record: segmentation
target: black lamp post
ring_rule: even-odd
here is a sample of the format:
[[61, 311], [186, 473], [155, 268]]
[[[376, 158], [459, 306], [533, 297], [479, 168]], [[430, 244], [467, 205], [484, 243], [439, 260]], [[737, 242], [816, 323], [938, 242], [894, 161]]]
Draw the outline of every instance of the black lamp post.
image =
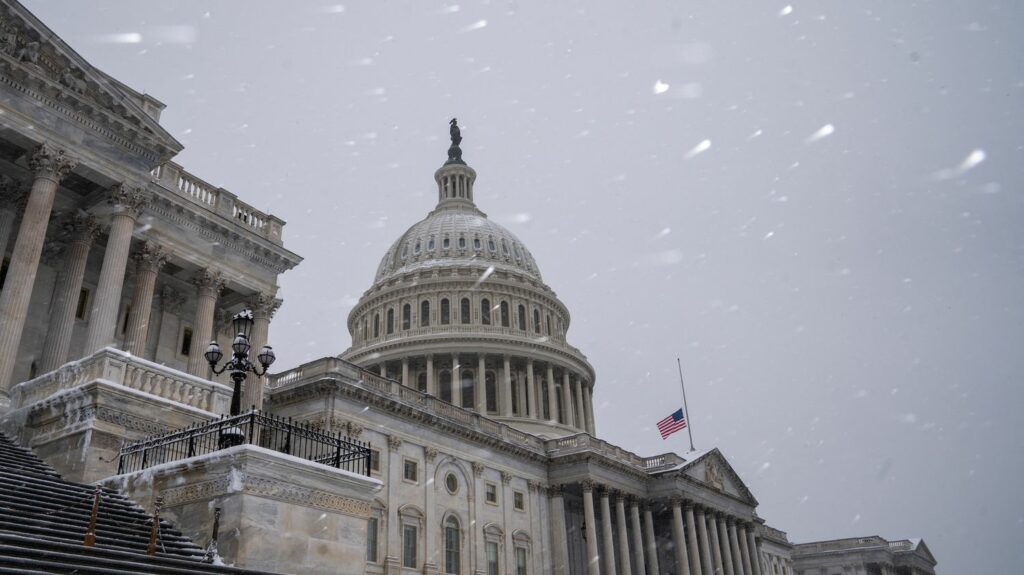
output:
[[230, 415], [234, 416], [240, 414], [242, 386], [249, 372], [257, 376], [263, 376], [274, 362], [276, 358], [271, 346], [265, 345], [256, 356], [262, 371], [249, 361], [249, 354], [251, 347], [249, 339], [253, 323], [253, 314], [251, 310], [246, 309], [236, 314], [232, 319], [233, 330], [237, 334], [232, 343], [232, 357], [218, 370], [216, 365], [224, 355], [216, 341], [211, 341], [204, 355], [215, 375], [219, 375], [228, 369], [234, 385], [230, 410]]

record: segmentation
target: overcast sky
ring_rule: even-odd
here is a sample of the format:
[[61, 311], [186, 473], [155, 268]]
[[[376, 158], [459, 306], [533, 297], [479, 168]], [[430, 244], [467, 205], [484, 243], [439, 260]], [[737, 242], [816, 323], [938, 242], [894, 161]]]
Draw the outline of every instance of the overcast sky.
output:
[[161, 123], [187, 147], [177, 160], [190, 171], [287, 220], [285, 245], [307, 259], [281, 279], [283, 305], [270, 332], [283, 368], [347, 349], [346, 314], [372, 280], [379, 260], [392, 241], [434, 207], [433, 171], [446, 159], [448, 118], [459, 116], [466, 160], [477, 170], [477, 205], [529, 245], [546, 280], [574, 314], [568, 339], [587, 354], [598, 372], [595, 397], [598, 435], [643, 455], [689, 448], [683, 433], [662, 442], [653, 426], [681, 400], [675, 358], [682, 357], [697, 448], [720, 447], [760, 501], [759, 514], [797, 541], [868, 535], [925, 538], [938, 559], [940, 573], [1012, 573], [1024, 563], [1024, 435], [1019, 424], [1024, 403], [1024, 146], [1024, 12], [1018, 2], [780, 2], [354, 2], [341, 4], [218, 2], [27, 2], [30, 9], [97, 67], [168, 104]]

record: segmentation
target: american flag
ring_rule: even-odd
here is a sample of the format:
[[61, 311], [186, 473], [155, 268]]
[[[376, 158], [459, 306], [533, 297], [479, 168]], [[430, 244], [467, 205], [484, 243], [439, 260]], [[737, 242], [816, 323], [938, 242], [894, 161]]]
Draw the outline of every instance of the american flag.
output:
[[667, 417], [657, 423], [657, 426], [663, 439], [665, 439], [673, 433], [686, 428], [687, 424], [682, 407]]

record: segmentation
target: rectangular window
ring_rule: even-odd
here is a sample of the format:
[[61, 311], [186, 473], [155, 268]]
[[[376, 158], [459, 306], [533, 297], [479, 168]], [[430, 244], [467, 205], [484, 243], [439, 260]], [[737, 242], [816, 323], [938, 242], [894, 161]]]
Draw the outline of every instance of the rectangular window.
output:
[[380, 451], [372, 448], [370, 459], [370, 467], [371, 471], [380, 473]]
[[521, 511], [525, 510], [524, 493], [519, 491], [514, 491], [514, 509]]
[[193, 331], [191, 327], [185, 327], [182, 331], [182, 335], [181, 344], [179, 348], [180, 354], [184, 356], [189, 356], [192, 339], [193, 335]]
[[527, 564], [527, 556], [526, 549], [522, 547], [516, 547], [516, 575], [528, 575]]
[[123, 321], [121, 326], [120, 333], [122, 334], [126, 333], [131, 313], [131, 306], [129, 303], [125, 308], [123, 317]]
[[492, 483], [486, 483], [485, 500], [486, 502], [492, 504], [497, 504], [498, 500], [497, 490], [497, 486]]
[[408, 460], [408, 459], [404, 461], [404, 471], [403, 476], [406, 481], [414, 482], [414, 483], [418, 481], [418, 462], [414, 460]]
[[498, 559], [498, 544], [495, 542], [486, 542], [487, 573], [489, 575], [500, 575]]
[[83, 320], [86, 319], [86, 314], [88, 307], [90, 292], [89, 288], [81, 288], [76, 307], [75, 318], [79, 320]]
[[403, 529], [403, 566], [407, 568], [417, 568], [417, 527], [413, 525], [405, 525]]
[[368, 520], [366, 562], [376, 563], [378, 560], [378, 546], [377, 542], [378, 538], [378, 517], [370, 517]]

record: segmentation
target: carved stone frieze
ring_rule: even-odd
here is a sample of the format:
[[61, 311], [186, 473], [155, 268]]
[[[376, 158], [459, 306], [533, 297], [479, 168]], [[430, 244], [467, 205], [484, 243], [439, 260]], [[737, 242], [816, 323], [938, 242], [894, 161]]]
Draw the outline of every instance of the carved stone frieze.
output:
[[387, 441], [389, 448], [393, 450], [397, 450], [401, 446], [402, 442], [401, 438], [394, 435], [387, 435]]
[[347, 435], [351, 438], [356, 439], [360, 437], [364, 430], [363, 426], [357, 423], [353, 422], [348, 422], [347, 426]]
[[724, 481], [722, 468], [718, 461], [715, 458], [711, 457], [707, 459], [705, 466], [705, 482], [720, 491], [724, 491]]
[[253, 295], [249, 301], [249, 305], [256, 317], [265, 317], [271, 320], [283, 302], [281, 299], [274, 296], [276, 295], [260, 292]]
[[432, 463], [435, 459], [438, 454], [438, 450], [435, 448], [427, 446], [424, 450], [424, 456], [427, 463]]

